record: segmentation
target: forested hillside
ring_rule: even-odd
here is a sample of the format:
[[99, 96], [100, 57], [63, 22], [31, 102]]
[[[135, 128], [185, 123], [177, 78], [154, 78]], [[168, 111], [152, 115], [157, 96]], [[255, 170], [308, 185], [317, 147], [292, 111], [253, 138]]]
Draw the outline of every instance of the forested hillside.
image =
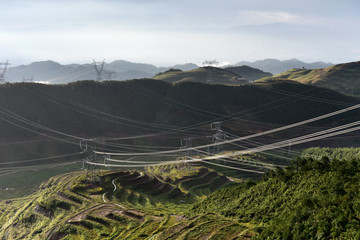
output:
[[[298, 157], [285, 169], [280, 168], [266, 173], [262, 180], [236, 182], [221, 174], [203, 167], [184, 165], [180, 166], [172, 165], [158, 169], [154, 167], [141, 170], [111, 171], [99, 171], [93, 179], [87, 172], [74, 172], [54, 177], [40, 186], [36, 193], [23, 198], [0, 201], [0, 237], [28, 239], [123, 239], [225, 239], [358, 239], [360, 235], [360, 199], [360, 158], [331, 159], [324, 157], [318, 160]], [[345, 152], [350, 153], [360, 149], [317, 149], [317, 153], [323, 151]]]
[[189, 216], [207, 213], [213, 213], [243, 222], [257, 223], [258, 239], [360, 239], [360, 221], [359, 217], [360, 211], [360, 195], [359, 191], [360, 169], [360, 159], [334, 159], [330, 161], [326, 156], [320, 160], [315, 160], [311, 158], [297, 158], [289, 169], [278, 169], [267, 174], [261, 182], [248, 182], [235, 186], [222, 189], [212, 194], [200, 203], [196, 203], [189, 212]]

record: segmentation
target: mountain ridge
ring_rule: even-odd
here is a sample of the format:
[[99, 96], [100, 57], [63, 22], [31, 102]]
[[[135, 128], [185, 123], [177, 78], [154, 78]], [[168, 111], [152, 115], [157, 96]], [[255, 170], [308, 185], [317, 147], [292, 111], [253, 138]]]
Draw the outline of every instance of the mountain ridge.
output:
[[[6, 81], [11, 82], [20, 82], [32, 78], [37, 82], [41, 82], [55, 84], [59, 84], [82, 80], [92, 80], [96, 78], [96, 73], [94, 67], [91, 63], [85, 64], [61, 64], [51, 60], [47, 60], [45, 61], [38, 61], [25, 65], [21, 65], [9, 68], [6, 73]], [[146, 63], [137, 63], [124, 60], [116, 60], [109, 63], [105, 63], [104, 72], [104, 79], [109, 80], [127, 80], [143, 78], [151, 78], [158, 73], [171, 69], [179, 69], [183, 71], [189, 71], [200, 67], [193, 63], [178, 64], [167, 67], [158, 67], [154, 65]], [[243, 61], [233, 65], [227, 66], [221, 68], [234, 67], [238, 67], [244, 65], [261, 70], [265, 72], [269, 72], [275, 74], [294, 68], [306, 67], [307, 68], [318, 68], [331, 66], [331, 63], [318, 62], [310, 63], [306, 63], [296, 59], [293, 59], [282, 61], [275, 59], [266, 59], [253, 62]]]
[[[20, 82], [28, 79], [32, 79], [37, 82], [56, 84], [60, 84], [83, 80], [94, 80], [96, 77], [96, 73], [93, 64], [67, 64], [63, 65], [51, 60], [44, 61], [39, 61], [31, 63], [27, 65], [20, 65], [16, 67], [9, 68], [6, 73], [6, 82]], [[127, 80], [153, 77], [157, 73], [172, 68], [176, 68], [184, 70], [190, 70], [198, 67], [197, 65], [190, 63], [176, 65], [168, 67], [156, 67], [155, 65], [143, 63], [138, 63], [122, 60], [116, 60], [109, 63], [105, 63], [103, 73], [104, 79], [109, 80]]]
[[210, 67], [202, 67], [194, 69], [187, 71], [182, 71], [179, 69], [172, 69], [162, 72], [158, 73], [153, 79], [162, 80], [170, 83], [191, 82], [196, 82], [212, 84], [234, 85], [247, 84], [259, 79], [272, 76], [272, 74], [264, 72], [258, 69], [253, 68], [248, 66], [240, 66], [238, 67], [228, 67], [224, 68]]
[[267, 59], [261, 60], [257, 60], [253, 62], [247, 61], [242, 61], [235, 64], [232, 66], [238, 66], [245, 65], [262, 70], [262, 71], [269, 72], [273, 74], [278, 74], [287, 70], [295, 68], [300, 68], [304, 67], [310, 69], [329, 67], [333, 65], [332, 63], [328, 63], [320, 61], [316, 62], [308, 63], [301, 61], [295, 58], [290, 59], [281, 61], [281, 60], [269, 58]]
[[344, 94], [349, 95], [360, 96], [360, 61], [357, 62], [353, 62], [334, 65], [326, 68], [315, 69], [297, 68], [291, 69], [282, 73], [266, 78], [258, 80], [260, 81], [264, 81], [284, 79], [295, 81], [304, 84], [313, 85], [330, 89], [340, 92]]

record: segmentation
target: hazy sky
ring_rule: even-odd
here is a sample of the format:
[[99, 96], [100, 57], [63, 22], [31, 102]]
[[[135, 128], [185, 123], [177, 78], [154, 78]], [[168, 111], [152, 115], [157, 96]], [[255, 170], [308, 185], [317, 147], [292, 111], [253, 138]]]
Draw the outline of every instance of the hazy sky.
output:
[[64, 64], [71, 63], [90, 63], [93, 59], [110, 61], [118, 59], [150, 63], [160, 66], [164, 66], [179, 63], [193, 62], [199, 64], [206, 59], [216, 59], [220, 62], [235, 63], [244, 60], [253, 60], [269, 58], [287, 59], [296, 58], [306, 61], [326, 61], [335, 63], [360, 60], [360, 0], [279, 0], [275, 1], [267, 0], [73, 0], [16, 0], [6, 1], [0, 0], [0, 62], [9, 59], [13, 66], [34, 61], [51, 59]]

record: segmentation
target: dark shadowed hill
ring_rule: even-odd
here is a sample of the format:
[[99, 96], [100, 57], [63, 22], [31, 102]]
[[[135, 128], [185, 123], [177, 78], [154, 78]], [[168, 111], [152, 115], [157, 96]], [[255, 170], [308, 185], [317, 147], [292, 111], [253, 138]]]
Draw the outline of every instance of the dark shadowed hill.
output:
[[[346, 107], [357, 103], [356, 99], [342, 95], [333, 91], [308, 85], [285, 81], [239, 86], [212, 85], [189, 82], [173, 84], [162, 81], [145, 79], [119, 82], [115, 81], [96, 82], [92, 81], [82, 81], [64, 85], [47, 85], [32, 83], [5, 84], [0, 86], [0, 144], [0, 161], [7, 161], [39, 157], [50, 153], [62, 153], [66, 150], [79, 148], [77, 137], [83, 138], [98, 137], [125, 137], [163, 131], [171, 131], [175, 128], [186, 126], [196, 126], [203, 127], [184, 132], [183, 135], [155, 137], [138, 140], [142, 145], [159, 144], [175, 147], [179, 147], [179, 139], [185, 136], [198, 135], [206, 136], [210, 134], [209, 124], [213, 121], [223, 121], [224, 128], [238, 135], [243, 135], [303, 120]], [[313, 125], [320, 127], [332, 126], [357, 119], [356, 111]], [[284, 136], [273, 134], [273, 138], [288, 137], [287, 132]], [[301, 129], [300, 134], [312, 130]], [[59, 138], [68, 142], [58, 142]]]

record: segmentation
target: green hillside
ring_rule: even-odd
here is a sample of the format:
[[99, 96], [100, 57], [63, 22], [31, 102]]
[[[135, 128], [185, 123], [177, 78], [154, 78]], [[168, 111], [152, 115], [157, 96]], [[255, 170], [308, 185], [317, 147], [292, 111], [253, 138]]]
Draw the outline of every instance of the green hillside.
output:
[[[84, 158], [84, 154], [79, 154], [79, 140], [70, 136], [77, 136], [83, 138], [97, 138], [99, 149], [105, 148], [110, 151], [141, 152], [149, 150], [153, 147], [158, 150], [180, 148], [180, 139], [187, 137], [195, 137], [193, 145], [209, 144], [209, 138], [214, 132], [209, 128], [212, 121], [223, 121], [222, 129], [231, 134], [242, 136], [260, 132], [321, 115], [358, 103], [357, 99], [345, 96], [339, 93], [314, 86], [285, 81], [269, 82], [236, 86], [214, 85], [190, 82], [172, 84], [157, 80], [145, 79], [123, 82], [113, 81], [100, 82], [85, 81], [62, 85], [47, 85], [32, 83], [5, 84], [0, 86], [0, 188], [9, 190], [1, 190], [0, 199], [23, 196], [33, 191], [41, 182], [57, 174], [76, 170], [81, 168], [80, 160]], [[359, 111], [352, 111], [345, 114], [301, 127], [254, 139], [260, 143], [268, 143], [286, 139], [323, 129], [358, 120]], [[356, 134], [343, 138], [320, 141], [305, 145], [306, 147], [317, 146], [337, 147], [342, 146], [359, 146], [360, 142]], [[213, 166], [214, 169], [231, 177], [246, 179], [258, 179], [259, 175]], [[151, 135], [146, 138], [113, 141], [114, 147], [108, 144], [106, 138], [134, 136], [155, 133], [166, 131], [161, 135]], [[241, 143], [242, 147], [231, 145], [224, 145], [225, 150], [237, 150], [254, 146], [249, 143]], [[197, 128], [181, 132], [165, 132], [169, 129], [193, 125]], [[285, 160], [269, 158], [269, 163], [288, 164]], [[55, 156], [71, 154], [70, 156], [50, 158]], [[140, 158], [139, 161], [149, 161], [153, 160]], [[59, 134], [55, 131], [59, 131], [67, 135]], [[237, 165], [228, 164], [233, 167]]]
[[246, 84], [261, 78], [272, 76], [271, 73], [264, 72], [258, 69], [253, 68], [246, 66], [239, 66], [235, 67], [228, 67], [223, 69], [214, 67], [203, 67], [188, 71], [182, 71], [178, 69], [171, 69], [167, 71], [158, 74], [152, 79], [162, 80], [170, 83], [191, 82], [209, 83], [209, 79], [212, 84], [237, 85], [242, 84]]
[[220, 68], [210, 67], [202, 67], [193, 70], [187, 71], [180, 71], [171, 69], [163, 73], [157, 75], [152, 79], [162, 80], [171, 83], [189, 82], [193, 82], [208, 83], [206, 80], [211, 79], [213, 84], [236, 85], [242, 84], [245, 82], [241, 80], [241, 76], [237, 74]]
[[277, 79], [286, 79], [296, 81], [305, 84], [309, 84], [327, 88], [349, 95], [353, 95], [360, 96], [360, 62], [350, 62], [352, 63], [347, 63], [335, 65], [327, 68], [319, 69], [306, 69], [296, 68], [273, 76], [273, 77], [262, 79], [258, 81], [265, 81]]
[[42, 184], [38, 192], [24, 198], [0, 202], [0, 238], [11, 239], [139, 239], [232, 239], [247, 239], [255, 234], [249, 225], [212, 214], [202, 214], [195, 217], [186, 217], [183, 213], [193, 203], [204, 197], [204, 192], [197, 193], [196, 188], [211, 182], [217, 183], [215, 188], [211, 188], [210, 192], [230, 184], [229, 179], [205, 168], [191, 167], [181, 171], [177, 170], [177, 177], [168, 178], [142, 171], [103, 171], [97, 175], [94, 181], [88, 179], [85, 172], [75, 172], [55, 177]]
[[[358, 239], [360, 235], [360, 200], [359, 184], [360, 176], [360, 159], [351, 158], [359, 154], [360, 148], [333, 149], [329, 148], [312, 148], [302, 153], [317, 155], [319, 160], [307, 157], [293, 159], [290, 167], [269, 172], [259, 181], [245, 181], [235, 182], [225, 176], [205, 167], [186, 165], [170, 165], [159, 168], [155, 167], [139, 170], [102, 170], [94, 174], [84, 172], [73, 172], [56, 176], [42, 183], [36, 192], [24, 197], [0, 201], [0, 239], [47, 239], [51, 240], [68, 239], [150, 239], [156, 240], [173, 239], [213, 240], [254, 239]], [[320, 157], [324, 152], [335, 158]], [[335, 156], [343, 156], [340, 161]]]
[[314, 160], [310, 158], [297, 158], [289, 169], [279, 169], [270, 173], [261, 181], [256, 183], [250, 182], [222, 189], [212, 194], [200, 203], [196, 203], [189, 212], [187, 216], [196, 216], [200, 214], [215, 214], [232, 219], [258, 225], [255, 229], [258, 234], [256, 239], [360, 239], [360, 221], [359, 217], [360, 211], [359, 205], [360, 201], [359, 185], [360, 173], [360, 159], [329, 160], [326, 156], [319, 160]]
[[272, 75], [271, 73], [262, 71], [258, 69], [243, 65], [244, 66], [228, 67], [224, 69], [240, 76], [249, 82], [249, 81], [252, 82], [259, 79], [267, 77], [271, 77]]

